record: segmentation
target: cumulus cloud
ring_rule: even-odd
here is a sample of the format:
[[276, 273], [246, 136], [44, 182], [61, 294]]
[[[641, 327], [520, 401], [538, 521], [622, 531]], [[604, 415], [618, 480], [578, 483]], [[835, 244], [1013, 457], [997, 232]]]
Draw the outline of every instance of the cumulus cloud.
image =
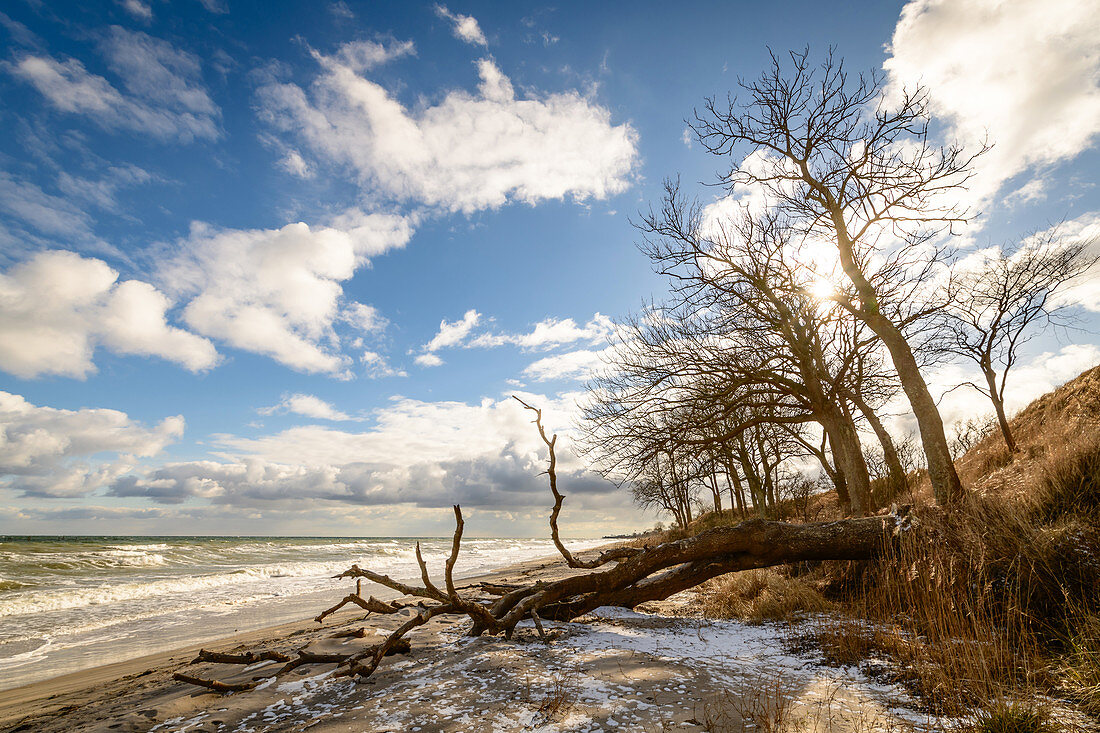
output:
[[99, 345], [120, 354], [155, 356], [173, 361], [195, 372], [213, 367], [219, 358], [210, 341], [168, 324], [166, 314], [171, 304], [168, 298], [148, 283], [136, 280], [119, 281], [118, 273], [101, 260], [83, 257], [70, 252], [46, 250], [0, 274], [0, 369], [25, 378], [51, 373], [82, 378], [94, 370], [93, 352]]
[[[546, 480], [538, 475], [545, 467], [545, 451], [523, 408], [509, 397], [497, 400], [486, 399], [477, 404], [399, 399], [375, 413], [375, 427], [360, 433], [319, 426], [301, 426], [256, 439], [223, 437], [220, 444], [234, 455], [233, 460], [172, 463], [118, 480], [110, 490], [114, 495], [147, 497], [162, 503], [178, 503], [191, 497], [233, 506], [283, 505], [310, 499], [352, 505], [410, 504], [423, 507], [443, 507], [454, 503], [497, 510], [546, 506]], [[559, 482], [569, 492], [572, 508], [618, 504], [613, 485], [586, 471], [569, 448], [569, 431], [559, 431]], [[573, 394], [554, 399], [525, 393], [524, 399], [542, 407], [550, 428], [570, 424], [574, 408]]]
[[[988, 137], [996, 146], [977, 162], [978, 176], [971, 182], [972, 194], [978, 202], [988, 199], [1016, 175], [1068, 160], [1092, 145], [1100, 128], [1100, 4], [1086, 0], [961, 0], [913, 0], [904, 7], [889, 48], [890, 56], [884, 64], [894, 87], [922, 83], [928, 87], [934, 114], [950, 123], [954, 135], [973, 146]], [[1033, 188], [1019, 197], [1037, 194]]]
[[452, 24], [452, 32], [456, 38], [472, 45], [487, 47], [488, 43], [476, 19], [471, 16], [454, 13], [440, 3], [433, 7], [438, 16], [447, 20]]
[[317, 154], [353, 170], [364, 184], [382, 194], [466, 213], [500, 206], [511, 200], [529, 203], [571, 196], [578, 200], [601, 199], [625, 190], [637, 158], [637, 134], [629, 124], [612, 125], [609, 111], [575, 91], [517, 98], [511, 82], [489, 58], [477, 62], [481, 82], [476, 94], [461, 90], [449, 91], [438, 103], [408, 110], [385, 89], [365, 76], [364, 70], [392, 56], [401, 45], [385, 47], [389, 55], [363, 43], [343, 46], [335, 55], [313, 54], [321, 66], [321, 73], [309, 91], [292, 84], [269, 83], [258, 90], [262, 114], [277, 128], [302, 138]]
[[[66, 410], [33, 405], [19, 395], [0, 391], [0, 487], [22, 491], [25, 496], [64, 497], [81, 496], [112, 483], [132, 468], [135, 458], [154, 456], [184, 433], [183, 416], [168, 417], [152, 429], [143, 427], [123, 412], [107, 409]], [[104, 462], [104, 454], [114, 454], [114, 461]]]
[[360, 329], [377, 325], [377, 316], [355, 302], [344, 306], [342, 286], [369, 258], [406, 244], [412, 233], [412, 223], [405, 217], [349, 211], [327, 226], [311, 227], [304, 223], [289, 224], [279, 229], [230, 230], [194, 223], [189, 237], [178, 244], [179, 254], [162, 264], [157, 277], [170, 292], [188, 300], [182, 318], [193, 330], [247, 351], [264, 354], [296, 370], [313, 373], [345, 374], [352, 359], [339, 351], [333, 324], [342, 318]]
[[415, 357], [414, 362], [420, 366], [431, 367], [441, 366], [445, 362], [440, 357], [433, 353], [424, 353]]
[[192, 54], [176, 49], [168, 43], [140, 32], [128, 31], [117, 26], [111, 28], [100, 44], [100, 50], [108, 66], [120, 80], [125, 93], [103, 77], [89, 72], [78, 59], [60, 61], [48, 56], [27, 54], [8, 66], [9, 71], [35, 88], [56, 108], [64, 112], [85, 115], [108, 131], [138, 131], [163, 140], [176, 139], [182, 142], [219, 137], [220, 110], [213, 102], [202, 83], [200, 59]]
[[455, 346], [461, 343], [478, 324], [482, 316], [476, 309], [470, 309], [464, 314], [462, 319], [451, 322], [442, 319], [438, 333], [423, 347], [426, 352], [434, 352], [442, 348]]
[[283, 413], [290, 413], [318, 419], [334, 421], [348, 421], [357, 419], [337, 409], [329, 403], [313, 395], [297, 393], [284, 395], [279, 403], [273, 406], [258, 409], [259, 414], [268, 415]]
[[523, 376], [536, 381], [567, 380], [587, 380], [605, 363], [609, 351], [612, 347], [601, 350], [577, 350], [553, 355], [542, 358], [528, 365], [523, 372]]

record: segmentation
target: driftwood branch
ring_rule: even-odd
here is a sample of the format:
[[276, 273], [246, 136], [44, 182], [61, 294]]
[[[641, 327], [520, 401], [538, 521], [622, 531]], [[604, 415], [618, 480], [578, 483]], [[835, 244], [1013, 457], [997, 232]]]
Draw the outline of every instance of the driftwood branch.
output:
[[[541, 423], [541, 411], [517, 399], [525, 408], [536, 412], [535, 424], [550, 452], [550, 488], [555, 501], [550, 520], [552, 539], [569, 568], [582, 571], [554, 581], [537, 580], [526, 585], [483, 583], [456, 587], [453, 571], [460, 552], [464, 523], [460, 507], [454, 506], [455, 526], [450, 553], [444, 565], [444, 591], [433, 584], [418, 544], [415, 552], [423, 586], [411, 585], [354, 565], [336, 577], [357, 579], [356, 591], [317, 617], [319, 622], [349, 602], [371, 612], [392, 614], [402, 609], [417, 608], [416, 612], [378, 644], [347, 654], [317, 654], [300, 648], [293, 656], [271, 651], [232, 655], [201, 652], [197, 661], [244, 664], [268, 660], [284, 662], [275, 677], [304, 664], [337, 663], [337, 674], [366, 678], [373, 674], [386, 655], [410, 649], [405, 634], [441, 615], [464, 616], [471, 620], [469, 635], [501, 635], [510, 640], [519, 622], [530, 618], [543, 641], [549, 640], [543, 621], [570, 621], [602, 606], [634, 607], [643, 602], [663, 599], [724, 573], [802, 561], [871, 559], [908, 526], [905, 508], [893, 515], [856, 518], [824, 523], [793, 524], [755, 519], [733, 526], [710, 529], [691, 537], [643, 548], [611, 548], [590, 559], [575, 558], [559, 540], [557, 520], [564, 497], [556, 486], [555, 438], [547, 438]], [[416, 606], [361, 597], [359, 584], [363, 578], [419, 600]], [[175, 678], [223, 693], [250, 689], [253, 683], [226, 684], [184, 674]], [[340, 635], [366, 636], [364, 628]]]
[[384, 614], [392, 614], [398, 612], [403, 606], [399, 604], [387, 603], [379, 600], [371, 596], [364, 600], [357, 592], [347, 596], [331, 608], [325, 610], [318, 615], [314, 620], [320, 624], [324, 619], [350, 603], [358, 606], [369, 612]]

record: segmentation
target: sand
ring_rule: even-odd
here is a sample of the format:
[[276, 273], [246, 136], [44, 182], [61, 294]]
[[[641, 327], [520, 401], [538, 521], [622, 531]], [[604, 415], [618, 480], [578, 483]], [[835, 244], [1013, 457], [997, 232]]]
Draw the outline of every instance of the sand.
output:
[[[921, 729], [930, 724], [900, 689], [868, 680], [857, 668], [827, 668], [812, 657], [787, 652], [788, 626], [759, 626], [694, 618], [694, 594], [688, 591], [660, 604], [649, 604], [635, 611], [603, 608], [571, 623], [546, 623], [550, 643], [542, 641], [527, 621], [512, 639], [464, 636], [468, 620], [444, 617], [410, 633], [412, 652], [387, 658], [373, 677], [363, 682], [333, 676], [334, 665], [307, 665], [248, 692], [219, 694], [172, 680], [175, 671], [230, 681], [249, 680], [261, 667], [190, 663], [199, 648], [179, 649], [71, 674], [0, 693], [0, 730], [11, 731], [374, 731], [731, 731], [761, 729], [763, 720], [785, 714], [789, 730], [852, 731]], [[308, 646], [312, 652], [344, 651], [371, 644], [408, 618], [404, 615], [367, 615], [356, 609], [337, 613], [320, 625], [308, 620], [233, 636], [204, 648], [228, 652], [260, 648], [287, 651]], [[475, 580], [516, 581], [536, 576], [550, 579], [571, 572], [557, 559], [528, 562]], [[366, 627], [366, 638], [333, 638], [339, 631]], [[392, 597], [365, 587], [379, 597]]]

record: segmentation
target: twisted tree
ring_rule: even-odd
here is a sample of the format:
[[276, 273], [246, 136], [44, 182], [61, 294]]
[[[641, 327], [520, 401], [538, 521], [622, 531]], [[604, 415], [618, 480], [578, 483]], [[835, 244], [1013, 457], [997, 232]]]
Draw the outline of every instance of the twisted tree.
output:
[[959, 196], [971, 174], [971, 161], [984, 150], [969, 155], [956, 145], [940, 147], [930, 142], [927, 94], [921, 87], [887, 96], [877, 73], [849, 78], [841, 61], [828, 54], [816, 70], [810, 63], [808, 52], [790, 53], [787, 65], [774, 54], [772, 68], [757, 80], [740, 84], [748, 99], [743, 105], [731, 97], [725, 105], [709, 98], [692, 127], [709, 153], [736, 161], [719, 177], [734, 195], [749, 189], [763, 194], [769, 206], [783, 213], [802, 234], [804, 248], [828, 242], [846, 282], [836, 286], [831, 299], [874, 331], [888, 351], [917, 421], [936, 502], [945, 505], [963, 492], [951, 458], [940, 414], [924, 379], [906, 331], [918, 315], [912, 311], [927, 271], [943, 254], [933, 244], [939, 234], [970, 217]]

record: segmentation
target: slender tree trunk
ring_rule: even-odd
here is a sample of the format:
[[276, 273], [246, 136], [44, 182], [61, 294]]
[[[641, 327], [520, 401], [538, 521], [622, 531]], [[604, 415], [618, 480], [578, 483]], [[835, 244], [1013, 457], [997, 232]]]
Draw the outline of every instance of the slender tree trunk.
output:
[[907, 479], [898, 454], [892, 438], [876, 414], [857, 392], [853, 391], [848, 396], [868, 422], [879, 440], [887, 467], [894, 495], [902, 493], [907, 487]]
[[[937, 505], [944, 506], [951, 503], [963, 496], [963, 490], [948, 447], [941, 416], [922, 376], [911, 349], [899, 330], [886, 317], [878, 316], [867, 323], [886, 345], [918, 423], [918, 427], [927, 461], [930, 480]], [[871, 321], [879, 325], [878, 329]]]
[[822, 418], [822, 424], [828, 433], [838, 471], [843, 474], [849, 505], [854, 516], [865, 516], [871, 511], [870, 479], [855, 425], [839, 408], [829, 409], [830, 414]]
[[[849, 236], [843, 210], [834, 200], [826, 200], [826, 205], [835, 231], [840, 264], [846, 275], [855, 287], [861, 303], [854, 311], [882, 341], [887, 349], [917, 421], [919, 432], [926, 457], [929, 476], [937, 504], [944, 506], [961, 497], [964, 492], [950, 453], [940, 413], [923, 377], [911, 348], [898, 327], [888, 318], [881, 313], [877, 291], [863, 273], [855, 255], [854, 244]], [[803, 164], [803, 176], [812, 181], [812, 175]], [[830, 199], [832, 194], [824, 192]]]
[[717, 513], [721, 513], [722, 509], [721, 500], [721, 493], [718, 485], [716, 471], [711, 471], [709, 475], [709, 487], [712, 493], [714, 511]]
[[1010, 454], [1018, 453], [1019, 449], [1012, 433], [1005, 413], [1003, 400], [1001, 398], [1001, 394], [997, 388], [996, 374], [991, 365], [984, 363], [979, 363], [984, 375], [988, 386], [990, 399], [994, 406], [997, 419], [1000, 430]]
[[730, 485], [731, 495], [731, 505], [735, 504], [743, 519], [746, 514], [746, 505], [743, 485], [739, 474], [734, 465], [734, 458], [732, 450], [726, 450], [723, 455], [726, 469], [727, 481]]

